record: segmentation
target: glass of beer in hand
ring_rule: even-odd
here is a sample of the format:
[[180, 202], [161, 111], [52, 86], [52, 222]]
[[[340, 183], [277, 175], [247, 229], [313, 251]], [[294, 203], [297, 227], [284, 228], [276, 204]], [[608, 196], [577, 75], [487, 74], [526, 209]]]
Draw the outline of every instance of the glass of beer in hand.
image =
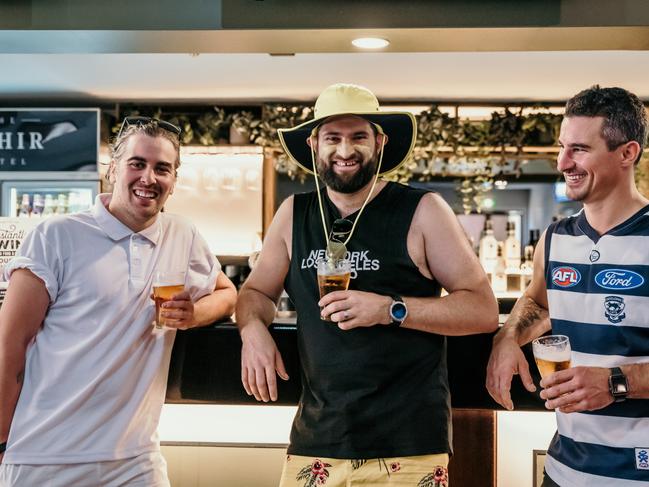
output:
[[156, 319], [155, 324], [156, 328], [162, 328], [166, 323], [165, 318], [161, 316], [161, 306], [164, 302], [172, 300], [172, 297], [184, 290], [185, 275], [185, 271], [156, 271], [154, 276], [153, 293], [156, 309]]
[[[351, 262], [346, 259], [321, 259], [317, 261], [317, 274], [320, 298], [331, 292], [338, 291], [343, 291], [348, 289], [351, 272]], [[322, 318], [326, 321], [331, 321], [330, 317]]]
[[570, 368], [571, 364], [571, 349], [568, 337], [564, 335], [550, 335], [535, 339], [532, 343], [534, 357], [538, 368], [542, 378], [545, 378], [555, 372]]

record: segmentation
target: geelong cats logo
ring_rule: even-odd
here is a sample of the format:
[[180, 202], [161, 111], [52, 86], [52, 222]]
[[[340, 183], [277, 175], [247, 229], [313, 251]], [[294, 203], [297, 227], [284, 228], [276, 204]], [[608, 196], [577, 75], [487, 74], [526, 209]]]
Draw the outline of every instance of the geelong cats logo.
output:
[[605, 309], [605, 315], [608, 320], [612, 323], [616, 324], [621, 322], [626, 316], [625, 312], [624, 314], [625, 306], [624, 300], [622, 297], [614, 296], [607, 296], [604, 303]]

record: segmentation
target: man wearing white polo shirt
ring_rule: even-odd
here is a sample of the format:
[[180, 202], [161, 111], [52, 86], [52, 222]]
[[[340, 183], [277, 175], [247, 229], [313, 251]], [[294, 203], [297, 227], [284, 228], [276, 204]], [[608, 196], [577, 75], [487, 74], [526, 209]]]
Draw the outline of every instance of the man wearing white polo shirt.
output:
[[[114, 186], [112, 194], [100, 194], [92, 210], [46, 219], [25, 239], [15, 259], [6, 266], [4, 278], [10, 281], [0, 318], [0, 486], [168, 486], [166, 465], [160, 453], [156, 430], [165, 394], [170, 355], [176, 328], [183, 329], [206, 324], [232, 313], [237, 293], [195, 227], [184, 219], [160, 211], [174, 187], [179, 160], [179, 128], [164, 121], [139, 117], [126, 119], [113, 145], [109, 177]], [[166, 328], [157, 329], [151, 325], [156, 309], [150, 297], [155, 270], [185, 270], [184, 291], [175, 295], [164, 309]]]

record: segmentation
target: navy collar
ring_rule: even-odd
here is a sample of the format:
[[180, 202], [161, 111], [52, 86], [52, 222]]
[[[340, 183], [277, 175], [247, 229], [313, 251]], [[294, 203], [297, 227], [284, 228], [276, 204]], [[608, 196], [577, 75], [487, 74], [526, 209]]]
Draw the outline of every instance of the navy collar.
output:
[[636, 223], [649, 213], [649, 206], [648, 204], [626, 220], [616, 226], [608, 231], [601, 235], [591, 226], [586, 217], [585, 209], [583, 209], [576, 215], [576, 222], [580, 230], [596, 244], [603, 235], [624, 235], [630, 231], [634, 227]]

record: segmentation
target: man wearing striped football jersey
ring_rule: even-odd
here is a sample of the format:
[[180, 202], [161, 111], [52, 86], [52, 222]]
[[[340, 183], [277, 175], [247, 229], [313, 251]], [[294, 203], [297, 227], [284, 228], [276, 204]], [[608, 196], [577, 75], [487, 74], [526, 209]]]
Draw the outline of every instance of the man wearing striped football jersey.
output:
[[528, 364], [520, 347], [549, 331], [569, 337], [572, 349], [571, 368], [553, 373], [540, 382], [546, 409], [555, 410], [558, 430], [548, 449], [543, 487], [649, 486], [649, 200], [637, 190], [633, 171], [641, 157], [647, 135], [647, 116], [644, 106], [637, 96], [623, 89], [594, 86], [577, 94], [567, 102], [559, 138], [558, 170], [563, 174], [569, 198], [583, 203], [583, 209], [577, 214], [554, 223], [545, 231], [535, 251], [533, 279], [523, 296], [518, 300], [505, 325], [496, 335], [488, 367], [487, 388], [494, 399], [508, 410], [514, 409], [509, 390], [513, 375], [518, 374], [528, 391], [535, 391]]

